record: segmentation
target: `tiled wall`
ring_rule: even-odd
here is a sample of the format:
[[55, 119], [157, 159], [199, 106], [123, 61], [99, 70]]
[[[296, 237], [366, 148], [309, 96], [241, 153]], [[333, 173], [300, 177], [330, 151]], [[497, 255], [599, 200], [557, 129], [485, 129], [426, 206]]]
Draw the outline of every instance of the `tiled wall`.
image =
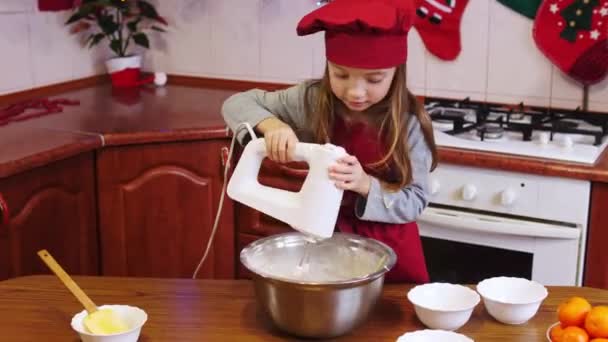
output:
[[69, 15], [69, 12], [51, 13], [38, 12], [35, 0], [0, 0], [0, 94], [3, 94], [94, 75], [103, 72], [103, 61], [108, 54], [104, 48], [90, 50], [81, 46], [77, 37], [69, 35], [69, 28], [63, 25]]
[[[168, 17], [171, 27], [169, 34], [151, 37], [154, 49], [146, 55], [146, 68], [178, 74], [291, 83], [320, 75], [324, 67], [322, 34], [305, 37], [296, 37], [295, 27], [301, 16], [316, 7], [316, 0], [156, 0], [162, 15]], [[410, 47], [408, 73], [410, 87], [416, 94], [461, 98], [468, 96], [480, 100], [507, 102], [527, 102], [533, 104], [574, 108], [582, 103], [582, 87], [563, 76], [537, 49], [531, 37], [532, 21], [511, 11], [494, 0], [470, 0], [462, 25], [463, 52], [455, 62], [444, 62], [427, 53], [417, 33], [413, 31], [409, 39]], [[92, 53], [80, 47], [62, 24], [65, 18], [62, 14], [43, 14], [34, 12], [35, 0], [0, 0], [0, 12], [7, 10], [11, 13], [0, 13], [0, 51], [8, 51], [8, 63], [0, 63], [0, 93], [86, 76], [102, 71], [102, 52]], [[590, 88], [590, 109], [608, 112], [608, 79]], [[41, 50], [49, 56], [42, 58]]]
[[[320, 75], [324, 66], [322, 36], [296, 37], [295, 27], [300, 17], [317, 6], [315, 0], [175, 0], [161, 1], [160, 10], [169, 17], [174, 26], [171, 33], [163, 37], [162, 50], [152, 53], [155, 68], [181, 74], [285, 82], [292, 82]], [[534, 104], [574, 108], [582, 103], [582, 86], [570, 81], [543, 56], [534, 44], [531, 34], [533, 22], [501, 5], [495, 0], [470, 0], [463, 19], [462, 29], [463, 51], [455, 62], [443, 62], [426, 52], [416, 31], [409, 36], [410, 50], [408, 70], [410, 86], [415, 93], [459, 98], [470, 96], [475, 99], [506, 102], [524, 101]], [[608, 80], [590, 88], [590, 109], [608, 112]]]

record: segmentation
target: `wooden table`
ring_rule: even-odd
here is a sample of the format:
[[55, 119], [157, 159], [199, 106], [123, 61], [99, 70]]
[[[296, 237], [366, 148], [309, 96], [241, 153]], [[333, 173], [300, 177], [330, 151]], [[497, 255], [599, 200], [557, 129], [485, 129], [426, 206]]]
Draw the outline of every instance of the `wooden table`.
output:
[[[271, 341], [297, 340], [276, 330], [256, 305], [251, 282], [243, 280], [204, 280], [92, 277], [73, 277], [97, 304], [129, 304], [143, 308], [150, 317], [143, 329], [140, 341]], [[78, 341], [78, 336], [70, 327], [71, 316], [83, 309], [80, 305], [54, 276], [40, 275], [12, 279], [0, 283], [0, 341]], [[517, 326], [502, 325], [491, 318], [485, 311], [482, 302], [478, 305], [469, 322], [459, 331], [478, 341], [523, 341], [528, 342], [543, 341], [547, 327], [555, 320], [555, 310], [560, 301], [572, 295], [579, 295], [587, 298], [594, 304], [608, 304], [608, 291], [589, 288], [567, 287], [550, 287], [548, 297], [535, 317], [525, 325]], [[423, 329], [405, 295], [410, 285], [387, 285], [376, 309], [363, 325], [336, 341], [393, 341], [404, 332]]]

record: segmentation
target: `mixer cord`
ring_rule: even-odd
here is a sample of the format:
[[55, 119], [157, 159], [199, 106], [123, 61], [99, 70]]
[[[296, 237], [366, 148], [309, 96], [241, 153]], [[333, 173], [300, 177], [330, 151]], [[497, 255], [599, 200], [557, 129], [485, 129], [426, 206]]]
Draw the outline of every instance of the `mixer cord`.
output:
[[218, 208], [211, 233], [205, 251], [196, 268], [192, 276], [192, 279], [196, 279], [197, 276], [208, 255], [209, 252], [216, 233], [223, 206], [224, 199], [226, 191], [227, 182], [228, 176], [228, 172], [230, 168], [231, 160], [237, 135], [238, 130], [241, 126], [245, 126], [247, 130], [253, 139], [257, 138], [250, 124], [245, 121], [237, 126], [234, 133], [231, 141], [229, 150], [226, 162], [224, 167], [223, 178], [222, 190], [220, 196]]

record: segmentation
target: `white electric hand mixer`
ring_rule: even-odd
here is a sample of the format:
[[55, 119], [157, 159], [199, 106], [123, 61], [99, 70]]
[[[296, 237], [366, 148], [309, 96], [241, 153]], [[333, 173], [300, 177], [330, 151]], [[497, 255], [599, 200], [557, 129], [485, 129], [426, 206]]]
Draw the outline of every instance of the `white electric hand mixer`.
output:
[[333, 181], [329, 179], [328, 172], [329, 167], [341, 157], [347, 155], [343, 148], [329, 144], [324, 145], [307, 143], [297, 143], [295, 147], [294, 160], [307, 162], [309, 166], [309, 172], [299, 192], [295, 192], [274, 188], [260, 184], [258, 180], [258, 175], [263, 159], [267, 156], [264, 138], [258, 138], [251, 141], [245, 148], [233, 173], [227, 188], [227, 193], [229, 197], [261, 212], [286, 223], [300, 232], [322, 239], [332, 237], [343, 194], [343, 190], [337, 188]]
[[[328, 172], [329, 167], [341, 157], [347, 155], [346, 151], [341, 147], [329, 144], [296, 143], [294, 156], [296, 161], [307, 161], [309, 168], [308, 174], [299, 192], [295, 192], [264, 186], [258, 182], [258, 174], [263, 160], [267, 155], [264, 138], [257, 138], [248, 123], [241, 123], [246, 126], [253, 139], [247, 144], [231, 177], [227, 189], [229, 197], [261, 212], [288, 224], [293, 228], [303, 233], [318, 239], [330, 238], [333, 234], [343, 194], [343, 190], [337, 188], [334, 183], [329, 179]], [[227, 176], [236, 136], [235, 134], [232, 140], [227, 161], [224, 172], [224, 183], [214, 224], [204, 253], [192, 277], [196, 278], [198, 273], [208, 254], [217, 229], [222, 208]]]

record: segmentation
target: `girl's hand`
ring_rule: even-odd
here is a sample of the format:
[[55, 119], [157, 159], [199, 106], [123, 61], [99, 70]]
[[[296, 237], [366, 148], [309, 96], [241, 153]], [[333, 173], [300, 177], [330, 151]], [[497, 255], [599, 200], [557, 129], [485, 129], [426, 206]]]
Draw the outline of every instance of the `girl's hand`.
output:
[[275, 162], [284, 163], [291, 162], [294, 158], [295, 146], [298, 141], [296, 134], [290, 126], [275, 118], [271, 118], [263, 121], [256, 128], [264, 134], [268, 158]]
[[329, 178], [335, 181], [336, 186], [341, 189], [353, 191], [365, 197], [367, 197], [370, 188], [371, 180], [370, 176], [364, 171], [361, 165], [356, 157], [349, 155], [339, 159], [337, 163], [329, 168]]

